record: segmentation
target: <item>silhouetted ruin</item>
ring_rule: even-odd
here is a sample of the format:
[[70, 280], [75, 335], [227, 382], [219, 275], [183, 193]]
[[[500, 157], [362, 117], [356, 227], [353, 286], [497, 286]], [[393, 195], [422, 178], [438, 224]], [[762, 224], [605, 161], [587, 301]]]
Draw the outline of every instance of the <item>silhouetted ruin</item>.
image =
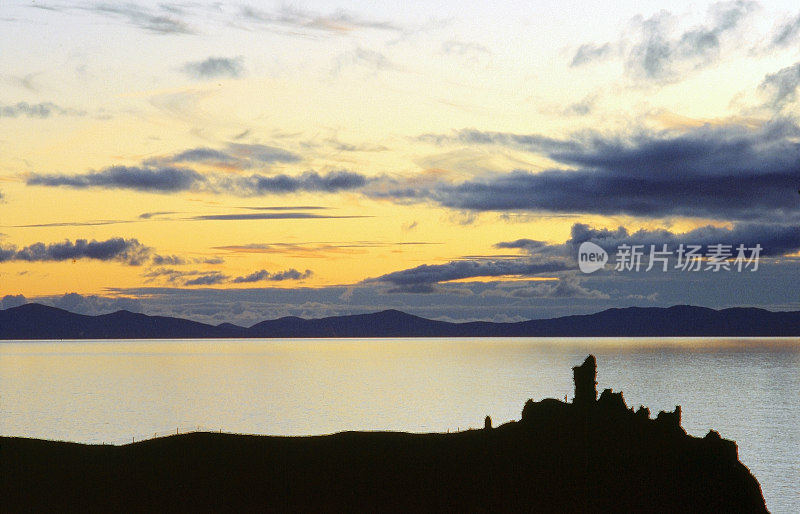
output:
[[575, 386], [575, 392], [574, 403], [577, 405], [587, 405], [595, 402], [597, 397], [596, 383], [596, 361], [594, 355], [589, 355], [580, 366], [573, 367], [573, 375]]
[[487, 415], [485, 418], [484, 423], [484, 429], [490, 430], [492, 427], [492, 422], [491, 417]]
[[681, 418], [681, 406], [676, 406], [674, 411], [670, 412], [666, 411], [660, 411], [656, 417], [656, 421], [666, 427], [671, 428], [680, 428]]

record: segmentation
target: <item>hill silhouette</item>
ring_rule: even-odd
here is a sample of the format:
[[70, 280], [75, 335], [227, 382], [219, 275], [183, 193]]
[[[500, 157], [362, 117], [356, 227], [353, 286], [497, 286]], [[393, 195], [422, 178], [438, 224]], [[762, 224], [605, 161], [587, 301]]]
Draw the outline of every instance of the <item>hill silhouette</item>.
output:
[[124, 311], [95, 316], [77, 314], [53, 307], [32, 303], [0, 311], [0, 339], [110, 339], [207, 338], [380, 337], [513, 337], [560, 336], [564, 337], [635, 336], [800, 336], [800, 311], [776, 312], [753, 308], [733, 308], [721, 310], [684, 305], [665, 308], [644, 308], [634, 307], [609, 309], [598, 313], [509, 323], [477, 322], [455, 323], [427, 319], [395, 310], [387, 310], [375, 313], [309, 319], [286, 317], [261, 322], [247, 328], [228, 323], [212, 325], [174, 317], [152, 316]]
[[738, 459], [736, 444], [711, 431], [703, 438], [688, 436], [680, 425], [680, 407], [652, 418], [647, 408], [628, 409], [621, 393], [606, 389], [597, 399], [595, 358], [590, 355], [582, 365], [574, 367], [576, 396], [572, 404], [553, 399], [526, 402], [520, 419], [492, 428], [490, 418], [484, 419], [484, 428], [448, 434], [419, 434], [380, 432], [349, 432], [313, 437], [280, 437], [206, 433], [178, 435], [120, 446], [90, 445], [17, 438], [0, 438], [0, 498], [8, 511], [155, 512], [678, 512], [767, 512], [758, 482]]

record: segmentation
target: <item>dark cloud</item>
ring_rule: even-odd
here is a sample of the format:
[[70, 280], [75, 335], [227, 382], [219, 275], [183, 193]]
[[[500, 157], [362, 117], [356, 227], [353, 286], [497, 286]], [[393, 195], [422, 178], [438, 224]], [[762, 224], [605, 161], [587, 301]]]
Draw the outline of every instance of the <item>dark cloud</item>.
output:
[[183, 284], [187, 286], [206, 285], [215, 285], [227, 282], [229, 278], [228, 276], [221, 273], [215, 272], [199, 276], [193, 279], [186, 280]]
[[174, 192], [198, 189], [200, 185], [204, 184], [208, 181], [204, 176], [191, 169], [172, 167], [161, 168], [114, 166], [102, 170], [81, 175], [57, 175], [31, 174], [26, 177], [26, 185], [55, 186], [62, 186], [76, 188], [98, 187], [116, 189], [130, 189], [149, 192]]
[[580, 46], [574, 55], [570, 65], [572, 67], [578, 67], [596, 61], [603, 60], [610, 56], [612, 50], [610, 42], [600, 45], [589, 43], [587, 43]]
[[3, 310], [20, 306], [26, 304], [27, 300], [24, 295], [20, 294], [15, 295], [5, 295], [0, 301], [0, 310]]
[[523, 249], [529, 251], [537, 250], [547, 245], [545, 242], [531, 239], [517, 239], [517, 240], [506, 242], [500, 242], [494, 245], [495, 248], [502, 249]]
[[244, 72], [243, 58], [239, 57], [235, 58], [214, 57], [210, 57], [204, 60], [189, 62], [183, 65], [182, 71], [188, 75], [196, 79], [227, 78], [239, 78]]
[[414, 268], [393, 272], [374, 278], [367, 279], [364, 283], [387, 283], [396, 287], [391, 292], [429, 293], [434, 291], [439, 283], [462, 279], [486, 277], [521, 276], [531, 276], [568, 270], [568, 266], [564, 261], [557, 260], [534, 262], [522, 259], [515, 260], [466, 260], [452, 261], [445, 264], [427, 265], [421, 265]]
[[[587, 242], [592, 242], [603, 248], [612, 259], [621, 245], [641, 245], [644, 256], [648, 256], [651, 244], [656, 251], [662, 251], [665, 244], [669, 252], [676, 252], [679, 246], [698, 245], [704, 253], [710, 245], [728, 245], [733, 256], [738, 255], [738, 247], [743, 244], [746, 257], [752, 253], [752, 248], [761, 245], [760, 257], [782, 258], [800, 251], [800, 225], [790, 224], [739, 223], [730, 228], [707, 225], [683, 233], [662, 229], [647, 230], [643, 229], [634, 231], [622, 226], [615, 229], [597, 228], [581, 223], [576, 223], [572, 225], [570, 238], [562, 244], [550, 244], [530, 239], [520, 239], [513, 241], [496, 243], [495, 248], [504, 249], [519, 249], [525, 251], [535, 262], [547, 259], [567, 259], [570, 269], [576, 268], [576, 258], [580, 244]], [[676, 258], [674, 253], [670, 257]]]
[[[577, 268], [576, 256], [581, 243], [591, 241], [605, 249], [613, 258], [619, 245], [642, 245], [645, 256], [653, 244], [659, 251], [665, 243], [669, 251], [675, 252], [680, 244], [701, 246], [704, 252], [710, 245], [730, 245], [733, 256], [737, 256], [737, 246], [744, 245], [748, 258], [756, 244], [761, 246], [761, 257], [781, 257], [800, 251], [800, 226], [786, 224], [782, 225], [749, 223], [736, 224], [732, 228], [705, 226], [681, 234], [664, 229], [631, 231], [623, 226], [616, 229], [594, 228], [577, 222], [572, 228], [570, 240], [559, 244], [549, 244], [538, 240], [526, 239], [497, 243], [494, 247], [502, 249], [520, 249], [528, 253], [528, 257], [512, 256], [479, 257], [455, 261], [439, 265], [423, 265], [365, 280], [363, 284], [382, 283], [394, 286], [389, 293], [439, 293], [444, 282], [474, 278], [515, 276], [526, 277], [546, 274], [559, 276], [559, 281], [533, 282], [519, 288], [510, 283], [501, 289], [484, 291], [483, 295], [517, 298], [565, 298], [610, 299], [610, 291], [620, 287], [620, 283], [609, 279], [602, 289], [588, 287], [570, 273]], [[653, 295], [659, 293], [657, 288], [648, 292], [640, 291], [642, 300], [652, 301]], [[793, 259], [784, 257], [784, 265], [793, 263]]]
[[188, 263], [186, 259], [182, 257], [174, 255], [153, 255], [151, 261], [153, 265], [161, 266], [164, 265], [184, 265]]
[[[758, 244], [762, 247], [761, 256], [781, 256], [794, 253], [800, 250], [800, 226], [791, 224], [738, 223], [731, 228], [711, 226], [706, 226], [682, 233], [675, 233], [665, 229], [657, 230], [640, 230], [631, 232], [623, 226], [614, 230], [593, 228], [587, 225], [578, 223], [572, 226], [570, 239], [565, 243], [571, 255], [576, 255], [578, 246], [583, 242], [588, 241], [594, 242], [608, 251], [614, 251], [620, 244], [643, 245], [647, 248], [652, 244], [659, 248], [665, 243], [674, 250], [679, 244], [706, 246], [716, 244], [730, 245], [735, 249], [740, 243], [749, 248]], [[534, 248], [533, 252], [542, 251]]]
[[641, 132], [624, 138], [609, 138], [593, 133], [579, 135], [570, 140], [557, 140], [541, 136], [474, 131], [461, 131], [452, 136], [422, 135], [428, 141], [502, 145], [546, 155], [573, 169], [555, 169], [534, 173], [520, 170], [478, 177], [459, 184], [439, 183], [424, 187], [396, 186], [367, 192], [373, 196], [393, 198], [397, 201], [428, 200], [447, 207], [477, 211], [528, 211], [562, 213], [624, 214], [647, 217], [680, 216], [742, 220], [799, 218], [800, 208], [797, 192], [800, 187], [800, 128], [793, 123], [777, 120], [756, 130], [740, 126], [702, 127], [678, 134]]
[[82, 116], [87, 114], [83, 111], [61, 107], [53, 103], [49, 102], [30, 104], [26, 102], [19, 102], [13, 105], [0, 105], [0, 118], [15, 118], [21, 116], [25, 116], [29, 118], [37, 118], [41, 119], [48, 118], [53, 115], [76, 116]]
[[138, 167], [114, 166], [100, 171], [74, 175], [54, 174], [50, 175], [33, 173], [25, 176], [26, 184], [39, 186], [83, 188], [96, 187], [114, 189], [129, 189], [148, 192], [167, 193], [186, 191], [200, 191], [214, 193], [224, 193], [242, 196], [256, 196], [268, 194], [286, 194], [304, 191], [332, 193], [360, 188], [367, 184], [368, 178], [362, 174], [341, 170], [321, 174], [310, 170], [299, 175], [270, 175], [254, 174], [247, 176], [235, 176], [219, 174], [202, 174], [192, 169], [181, 167]]
[[157, 211], [155, 212], [148, 212], [140, 214], [139, 217], [141, 219], [150, 219], [156, 217], [164, 216], [165, 215], [176, 214], [176, 211]]
[[266, 270], [260, 270], [245, 276], [236, 277], [230, 282], [235, 283], [251, 283], [265, 281], [303, 280], [312, 276], [313, 272], [307, 269], [303, 273], [293, 268], [275, 273], [271, 273]]
[[356, 173], [342, 170], [321, 174], [311, 171], [305, 172], [297, 176], [281, 175], [252, 175], [248, 177], [238, 177], [234, 179], [222, 180], [221, 185], [235, 191], [239, 191], [244, 195], [258, 195], [271, 193], [278, 194], [294, 193], [299, 191], [320, 192], [334, 192], [357, 189], [367, 184], [367, 178], [363, 175]]
[[78, 239], [74, 243], [68, 240], [63, 242], [46, 244], [38, 242], [20, 249], [13, 247], [0, 247], [0, 262], [16, 260], [17, 261], [41, 262], [46, 261], [61, 261], [86, 258], [104, 261], [117, 261], [132, 265], [140, 265], [149, 259], [151, 250], [134, 239], [113, 238], [105, 241]]
[[759, 90], [768, 96], [767, 104], [775, 109], [779, 109], [788, 103], [794, 102], [797, 97], [797, 90], [800, 85], [800, 62], [799, 62], [771, 74], [767, 74], [759, 86]]
[[155, 266], [180, 266], [190, 264], [224, 264], [224, 259], [218, 257], [202, 258], [188, 258], [176, 255], [164, 255], [154, 254], [151, 259], [151, 264]]

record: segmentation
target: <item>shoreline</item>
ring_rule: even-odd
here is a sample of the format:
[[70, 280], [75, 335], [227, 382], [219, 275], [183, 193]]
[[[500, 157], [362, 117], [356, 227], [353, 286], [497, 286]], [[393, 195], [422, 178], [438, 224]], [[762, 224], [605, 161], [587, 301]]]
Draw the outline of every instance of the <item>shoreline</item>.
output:
[[680, 408], [651, 417], [647, 408], [628, 409], [621, 394], [607, 389], [597, 396], [593, 356], [575, 368], [575, 400], [571, 403], [553, 399], [525, 402], [520, 419], [494, 427], [487, 416], [484, 428], [449, 433], [351, 432], [310, 436], [261, 436], [195, 431], [118, 445], [92, 445], [36, 439], [0, 437], [1, 494], [9, 510], [158, 511], [232, 512], [253, 511], [483, 511], [514, 512], [528, 509], [542, 512], [719, 511], [767, 512], [760, 486], [747, 467], [738, 460], [737, 445], [712, 430], [703, 438], [688, 435], [680, 425]]

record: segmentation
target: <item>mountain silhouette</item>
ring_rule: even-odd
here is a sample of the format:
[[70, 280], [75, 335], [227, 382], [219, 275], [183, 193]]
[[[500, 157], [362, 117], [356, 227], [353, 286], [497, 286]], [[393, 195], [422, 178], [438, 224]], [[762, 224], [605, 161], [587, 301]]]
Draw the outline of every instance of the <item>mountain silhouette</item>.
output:
[[800, 336], [800, 311], [775, 312], [754, 308], [733, 308], [721, 310], [683, 305], [666, 308], [615, 308], [592, 314], [508, 323], [480, 322], [453, 323], [427, 319], [395, 310], [387, 310], [375, 313], [308, 319], [289, 317], [263, 321], [250, 327], [243, 327], [228, 323], [212, 325], [174, 317], [152, 316], [124, 311], [95, 316], [77, 314], [53, 307], [32, 303], [0, 311], [0, 339], [118, 339], [209, 338], [387, 337], [588, 337], [683, 336]]

